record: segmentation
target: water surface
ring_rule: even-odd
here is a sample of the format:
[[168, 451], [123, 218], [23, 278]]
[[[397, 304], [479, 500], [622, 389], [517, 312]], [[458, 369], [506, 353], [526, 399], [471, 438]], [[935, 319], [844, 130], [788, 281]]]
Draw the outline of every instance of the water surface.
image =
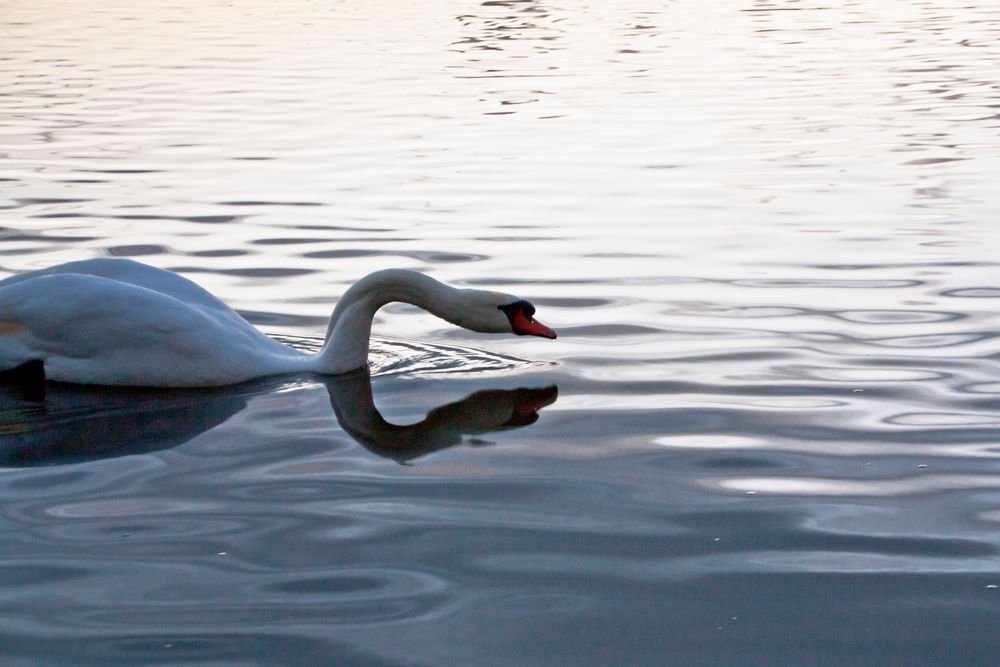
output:
[[0, 644], [5, 664], [248, 664], [496, 665], [667, 664], [989, 664], [1000, 647], [1000, 342], [996, 176], [1000, 171], [1000, 16], [989, 2], [755, 1], [566, 4], [538, 1], [139, 3], [8, 2], [0, 15], [0, 276], [93, 256], [128, 257], [181, 272], [217, 294], [270, 334], [313, 347], [338, 296], [357, 278], [378, 268], [411, 267], [457, 285], [501, 289], [532, 300], [559, 340], [486, 337], [453, 328], [414, 308], [390, 305], [376, 319], [377, 346], [371, 378], [290, 377], [208, 392], [82, 392], [69, 386], [0, 390]]

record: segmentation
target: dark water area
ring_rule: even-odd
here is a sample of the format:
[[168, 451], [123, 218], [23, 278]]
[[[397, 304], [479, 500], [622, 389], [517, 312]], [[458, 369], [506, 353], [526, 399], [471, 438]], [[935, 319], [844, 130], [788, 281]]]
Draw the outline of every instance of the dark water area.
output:
[[264, 331], [298, 348], [316, 349], [336, 300], [358, 277], [390, 266], [421, 270], [453, 285], [502, 290], [531, 300], [559, 340], [482, 336], [397, 303], [378, 312], [370, 375], [281, 377], [212, 390], [132, 390], [21, 383], [0, 385], [0, 662], [4, 665], [993, 665], [1000, 650], [1000, 194], [1000, 14], [991, 3], [855, 1], [834, 5], [757, 1], [555, 4], [541, 0], [393, 2], [40, 2], [0, 6], [0, 277], [85, 257], [127, 257], [182, 273], [212, 291]]

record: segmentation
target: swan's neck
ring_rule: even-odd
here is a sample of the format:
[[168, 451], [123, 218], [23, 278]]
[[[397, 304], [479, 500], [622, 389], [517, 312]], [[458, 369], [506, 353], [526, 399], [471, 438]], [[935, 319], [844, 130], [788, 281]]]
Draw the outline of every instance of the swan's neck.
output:
[[460, 302], [463, 290], [455, 289], [417, 272], [397, 269], [391, 269], [373, 273], [360, 280], [345, 292], [332, 314], [324, 346], [315, 359], [312, 370], [322, 373], [337, 374], [365, 367], [367, 363], [372, 322], [377, 309], [391, 302], [402, 302], [415, 305], [447, 321], [462, 326]]

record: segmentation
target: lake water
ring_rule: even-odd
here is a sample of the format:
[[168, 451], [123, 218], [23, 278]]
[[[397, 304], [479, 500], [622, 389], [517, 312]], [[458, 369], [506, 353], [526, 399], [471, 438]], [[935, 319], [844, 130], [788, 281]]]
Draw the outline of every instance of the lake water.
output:
[[653, 2], [254, 0], [232, 2], [36, 1], [0, 5], [0, 276], [96, 255], [128, 257], [183, 273], [213, 291], [270, 334], [315, 348], [336, 298], [362, 274], [388, 267], [413, 267], [453, 284], [500, 289], [532, 300], [559, 340], [490, 337], [459, 330], [411, 307], [389, 306], [376, 319], [372, 376], [279, 378], [215, 391], [175, 392], [0, 388], [0, 652], [3, 664], [646, 665], [989, 664], [1000, 650], [1000, 187], [1000, 13], [991, 1], [747, 0]]

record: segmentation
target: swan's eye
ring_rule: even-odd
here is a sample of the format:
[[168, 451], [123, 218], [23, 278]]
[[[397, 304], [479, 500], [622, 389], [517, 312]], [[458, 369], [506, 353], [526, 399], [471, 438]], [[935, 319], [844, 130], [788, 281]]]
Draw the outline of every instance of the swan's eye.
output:
[[512, 325], [519, 314], [526, 318], [530, 321], [533, 317], [536, 311], [535, 307], [529, 302], [525, 300], [522, 300], [509, 304], [497, 307], [506, 314]]
[[498, 308], [506, 314], [510, 323], [512, 332], [518, 335], [532, 335], [552, 339], [556, 339], [556, 333], [543, 324], [534, 320], [535, 308], [529, 301], [520, 300]]

